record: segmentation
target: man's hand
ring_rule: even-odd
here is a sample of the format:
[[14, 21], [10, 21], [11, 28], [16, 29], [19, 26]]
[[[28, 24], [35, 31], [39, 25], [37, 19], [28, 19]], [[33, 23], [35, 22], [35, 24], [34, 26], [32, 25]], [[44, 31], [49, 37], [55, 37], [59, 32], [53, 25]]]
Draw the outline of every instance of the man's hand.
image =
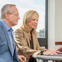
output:
[[19, 58], [20, 62], [26, 62], [26, 57], [22, 55], [18, 55], [18, 60]]

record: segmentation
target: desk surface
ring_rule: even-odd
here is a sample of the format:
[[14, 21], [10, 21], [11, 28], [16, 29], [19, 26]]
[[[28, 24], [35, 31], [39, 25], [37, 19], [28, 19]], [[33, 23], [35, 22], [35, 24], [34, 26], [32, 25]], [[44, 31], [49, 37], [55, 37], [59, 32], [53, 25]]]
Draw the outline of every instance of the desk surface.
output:
[[60, 55], [33, 55], [34, 58], [39, 59], [51, 60], [62, 60], [62, 54], [58, 54]]

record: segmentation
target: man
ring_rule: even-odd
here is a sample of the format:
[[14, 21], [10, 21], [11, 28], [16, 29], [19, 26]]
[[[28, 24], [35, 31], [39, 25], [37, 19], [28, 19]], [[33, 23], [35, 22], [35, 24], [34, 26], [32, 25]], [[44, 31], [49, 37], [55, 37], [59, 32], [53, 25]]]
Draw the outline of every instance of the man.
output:
[[[13, 34], [12, 31], [13, 33], [12, 26], [13, 26], [17, 25], [19, 18], [19, 14], [17, 9], [15, 5], [11, 4], [6, 4], [6, 6], [5, 4], [1, 10], [1, 16], [2, 20], [0, 20], [0, 62], [19, 62], [20, 59], [21, 62], [26, 62], [26, 58], [23, 56], [18, 56], [18, 58], [17, 57], [16, 46], [13, 38]], [[19, 58], [19, 60], [17, 59]]]

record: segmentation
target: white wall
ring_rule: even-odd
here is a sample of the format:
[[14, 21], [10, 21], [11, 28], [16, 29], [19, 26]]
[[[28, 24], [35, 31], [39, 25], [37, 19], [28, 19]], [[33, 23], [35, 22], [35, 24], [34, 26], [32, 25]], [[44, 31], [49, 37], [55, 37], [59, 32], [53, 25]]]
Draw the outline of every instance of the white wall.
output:
[[[62, 42], [62, 0], [55, 0], [55, 41], [58, 42]], [[60, 47], [62, 47], [62, 45], [58, 45], [57, 47], [56, 45], [56, 49]]]
[[55, 40], [58, 41], [62, 41], [62, 0], [55, 0]]
[[55, 48], [55, 41], [54, 43], [55, 39], [55, 0], [48, 0], [48, 47], [49, 49], [54, 50]]
[[49, 49], [55, 49], [56, 47], [56, 49], [62, 46], [62, 45], [60, 46], [55, 46], [55, 41], [60, 41], [58, 42], [62, 41], [62, 0], [48, 0], [48, 43]]

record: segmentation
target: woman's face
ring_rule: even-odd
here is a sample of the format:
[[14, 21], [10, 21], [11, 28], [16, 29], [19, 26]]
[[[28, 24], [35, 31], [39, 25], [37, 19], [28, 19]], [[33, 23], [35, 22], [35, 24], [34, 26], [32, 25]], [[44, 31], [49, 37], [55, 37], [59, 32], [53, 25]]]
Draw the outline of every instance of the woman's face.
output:
[[28, 24], [29, 28], [34, 29], [36, 29], [38, 24], [38, 16], [36, 15], [37, 16], [32, 16], [32, 18], [33, 19], [29, 20]]

